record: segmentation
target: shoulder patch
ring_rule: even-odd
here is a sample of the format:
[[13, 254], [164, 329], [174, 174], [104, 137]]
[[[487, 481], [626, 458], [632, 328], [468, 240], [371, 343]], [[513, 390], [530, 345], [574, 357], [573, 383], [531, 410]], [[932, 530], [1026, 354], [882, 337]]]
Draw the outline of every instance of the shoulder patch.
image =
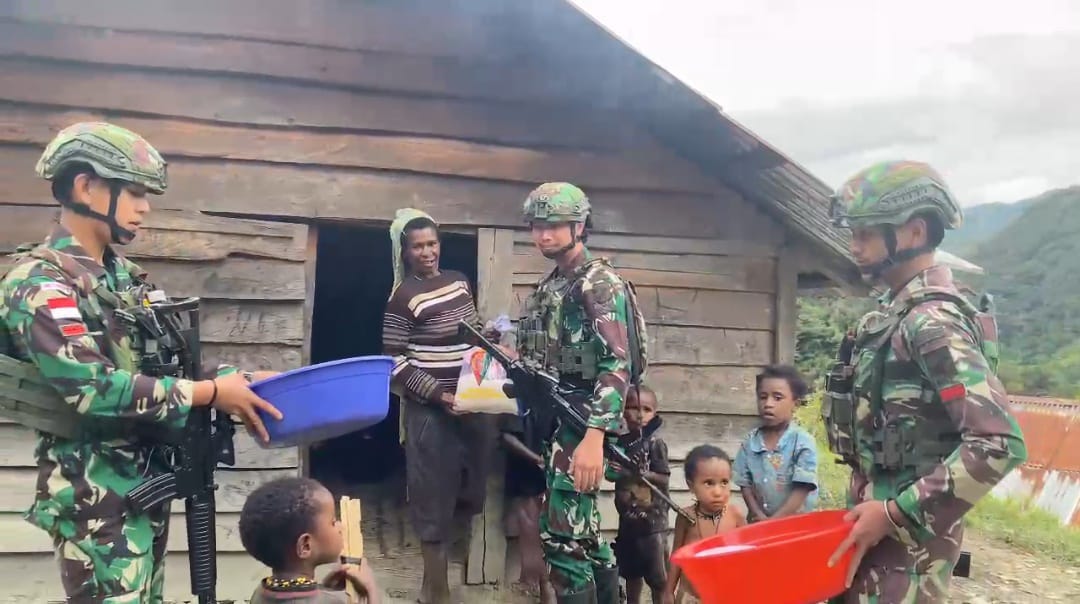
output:
[[40, 283], [38, 286], [41, 291], [50, 291], [57, 292], [73, 296], [75, 295], [73, 288], [63, 283], [54, 281]]
[[966, 386], [962, 383], [956, 383], [943, 388], [939, 392], [940, 400], [944, 403], [946, 403], [966, 398], [967, 394]]

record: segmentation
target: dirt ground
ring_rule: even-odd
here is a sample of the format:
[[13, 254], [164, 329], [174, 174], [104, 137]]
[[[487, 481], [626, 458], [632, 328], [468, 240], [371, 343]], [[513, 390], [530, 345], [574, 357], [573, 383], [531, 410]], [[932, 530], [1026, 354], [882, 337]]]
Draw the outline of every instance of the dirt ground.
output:
[[[1080, 602], [1080, 570], [1042, 557], [1019, 551], [1003, 543], [986, 539], [969, 529], [965, 538], [965, 549], [973, 553], [971, 578], [953, 578], [950, 602], [956, 604], [1020, 604], [1050, 602]], [[418, 577], [410, 572], [395, 571], [404, 560], [383, 559], [375, 562], [376, 573], [386, 590], [387, 602], [395, 604], [415, 603], [418, 595]], [[537, 600], [492, 587], [472, 587], [454, 586], [454, 601], [462, 604], [485, 603], [514, 604], [531, 602]], [[419, 560], [408, 560], [415, 564]]]
[[964, 548], [973, 553], [971, 579], [954, 578], [951, 601], [956, 604], [1017, 604], [1043, 602], [1080, 602], [1080, 569], [1017, 550], [1005, 544], [980, 537], [975, 531], [969, 529], [965, 537]]

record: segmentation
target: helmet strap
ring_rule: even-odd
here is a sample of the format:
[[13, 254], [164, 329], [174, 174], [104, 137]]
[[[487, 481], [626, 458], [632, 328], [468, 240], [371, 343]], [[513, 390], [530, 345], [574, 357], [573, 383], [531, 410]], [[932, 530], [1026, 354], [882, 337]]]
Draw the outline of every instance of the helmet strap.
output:
[[882, 230], [888, 254], [884, 260], [864, 269], [873, 279], [880, 279], [885, 271], [894, 266], [913, 259], [925, 253], [932, 252], [934, 248], [928, 244], [903, 250], [897, 251], [897, 241], [895, 227], [891, 225], [883, 225]]
[[576, 230], [577, 222], [569, 222], [571, 233], [571, 239], [569, 243], [555, 251], [546, 256], [552, 259], [555, 259], [560, 257], [574, 249], [580, 240]]
[[69, 201], [62, 204], [76, 213], [87, 217], [96, 219], [104, 222], [109, 226], [111, 243], [123, 245], [129, 243], [134, 239], [135, 233], [120, 226], [116, 218], [119, 197], [124, 187], [124, 183], [117, 181], [107, 181], [109, 185], [110, 195], [109, 209], [107, 214], [102, 214], [95, 211], [89, 206]]

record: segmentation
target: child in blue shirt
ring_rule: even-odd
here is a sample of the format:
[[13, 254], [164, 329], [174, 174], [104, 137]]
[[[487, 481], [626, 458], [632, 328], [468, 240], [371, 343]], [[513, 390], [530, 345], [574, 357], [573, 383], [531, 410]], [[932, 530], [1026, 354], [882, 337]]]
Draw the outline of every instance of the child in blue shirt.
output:
[[733, 469], [735, 483], [740, 487], [751, 522], [781, 517], [814, 510], [817, 506], [817, 451], [814, 439], [805, 429], [793, 423], [794, 410], [807, 393], [808, 389], [805, 381], [795, 368], [787, 365], [774, 365], [765, 368], [756, 378], [758, 408], [761, 424], [747, 435], [737, 454]]

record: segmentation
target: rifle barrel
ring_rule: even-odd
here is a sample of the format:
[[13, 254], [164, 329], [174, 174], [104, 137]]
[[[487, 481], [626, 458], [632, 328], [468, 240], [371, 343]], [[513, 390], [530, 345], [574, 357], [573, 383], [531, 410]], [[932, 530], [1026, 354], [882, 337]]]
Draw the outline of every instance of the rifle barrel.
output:
[[[583, 436], [588, 428], [587, 422], [562, 395], [559, 383], [548, 376], [533, 373], [518, 360], [512, 359], [497, 346], [485, 337], [472, 325], [463, 320], [459, 324], [459, 333], [468, 336], [505, 368], [512, 380], [516, 376], [526, 376], [532, 380], [534, 389], [542, 387], [544, 391], [540, 394], [546, 396], [554, 402], [562, 419], [566, 420], [572, 430]], [[676, 504], [669, 495], [645, 477], [641, 472], [637, 471], [636, 476], [655, 494], [678, 514], [692, 524], [696, 524], [696, 519]], [[617, 463], [632, 472], [637, 469], [632, 460], [612, 442], [605, 437], [604, 450], [608, 459]]]

